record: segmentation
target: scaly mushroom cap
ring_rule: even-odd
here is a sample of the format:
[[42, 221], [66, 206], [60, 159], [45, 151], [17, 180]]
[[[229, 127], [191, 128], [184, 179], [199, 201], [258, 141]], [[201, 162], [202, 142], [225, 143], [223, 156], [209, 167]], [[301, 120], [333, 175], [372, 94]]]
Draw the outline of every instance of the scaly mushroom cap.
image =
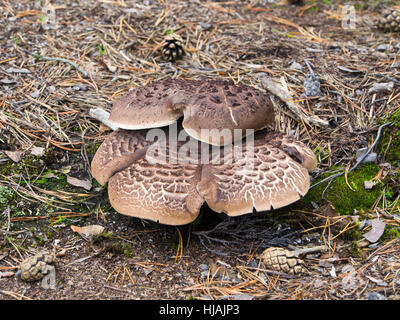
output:
[[[150, 84], [136, 89], [124, 96], [115, 103], [111, 112], [109, 121], [116, 126], [123, 129], [139, 129], [159, 127], [168, 125], [176, 121], [180, 117], [184, 115], [183, 126], [188, 133], [198, 140], [215, 145], [223, 145], [231, 143], [234, 139], [240, 139], [248, 134], [246, 130], [242, 130], [239, 136], [235, 136], [234, 129], [250, 129], [261, 130], [274, 121], [274, 111], [270, 98], [255, 88], [240, 84], [234, 84], [230, 81], [216, 80], [186, 80], [176, 79], [174, 80], [155, 81]], [[221, 132], [226, 134], [220, 137]]]
[[293, 137], [287, 136], [279, 132], [269, 131], [265, 131], [265, 140], [266, 138], [269, 144], [285, 152], [296, 161], [298, 162], [309, 171], [314, 170], [317, 166], [317, 160], [315, 155], [313, 151], [307, 146], [303, 143], [297, 140]]
[[201, 172], [201, 167], [195, 164], [185, 163], [176, 163], [168, 155], [170, 151], [167, 145], [165, 150], [161, 147], [161, 151], [167, 155], [166, 160], [158, 160], [153, 165], [148, 157], [144, 157], [133, 163], [125, 169], [117, 173], [110, 178], [108, 186], [109, 200], [114, 209], [120, 213], [159, 222], [164, 224], [175, 225], [180, 225], [189, 223], [196, 219], [204, 200], [197, 192], [196, 186], [200, 180]]
[[[205, 200], [210, 208], [218, 212], [224, 212], [229, 215], [239, 215], [253, 212], [253, 208], [259, 211], [280, 208], [297, 200], [308, 191], [310, 182], [307, 168], [312, 169], [312, 164], [316, 163], [315, 156], [307, 146], [289, 137], [264, 130], [257, 133], [254, 138], [254, 143], [246, 144], [247, 138], [241, 142], [241, 153], [237, 154], [237, 150], [227, 146], [213, 153], [210, 145], [198, 141], [178, 142], [176, 147], [169, 145], [168, 130], [164, 130], [166, 139], [155, 142], [146, 141], [147, 130], [129, 131], [119, 129], [106, 138], [92, 161], [92, 174], [102, 185], [109, 180], [108, 189], [110, 202], [116, 211], [124, 214], [156, 221], [164, 224], [177, 225], [191, 223], [198, 215]], [[209, 151], [208, 163], [204, 164], [204, 149]], [[192, 155], [181, 151], [196, 150]], [[197, 148], [189, 148], [190, 143], [195, 144]], [[220, 156], [220, 162], [216, 161]]]
[[133, 130], [159, 127], [166, 126], [173, 123], [182, 116], [182, 111], [179, 107], [183, 104], [187, 103], [190, 98], [193, 82], [182, 80], [176, 80], [154, 81], [151, 83], [133, 90], [119, 99], [114, 104], [110, 114], [109, 121], [116, 126], [123, 129]]
[[92, 161], [91, 166], [92, 174], [101, 185], [105, 184], [113, 174], [127, 167], [136, 160], [141, 157], [143, 157], [150, 143], [146, 138], [146, 134], [147, 130], [132, 131], [118, 130], [111, 133], [104, 141], [98, 149]]
[[254, 146], [243, 145], [243, 152], [246, 156], [240, 158], [230, 164], [211, 164], [203, 166], [201, 180], [197, 187], [199, 192], [213, 211], [224, 212], [231, 217], [252, 212], [254, 207], [257, 211], [266, 211], [283, 207], [298, 200], [307, 193], [310, 183], [308, 170], [282, 150], [268, 144], [268, 135], [260, 135], [254, 139]]

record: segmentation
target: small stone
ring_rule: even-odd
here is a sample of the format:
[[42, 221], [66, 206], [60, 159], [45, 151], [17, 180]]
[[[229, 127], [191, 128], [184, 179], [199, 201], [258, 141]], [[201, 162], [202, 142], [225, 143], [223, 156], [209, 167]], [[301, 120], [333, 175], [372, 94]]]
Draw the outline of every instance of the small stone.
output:
[[320, 84], [320, 80], [319, 79], [316, 75], [312, 74], [309, 74], [306, 78], [303, 85], [304, 85], [305, 89], [305, 95], [309, 97], [312, 96], [321, 96]]
[[366, 295], [366, 299], [369, 300], [386, 300], [388, 299], [384, 296], [376, 292], [370, 292]]
[[38, 90], [36, 91], [35, 91], [31, 93], [30, 94], [31, 97], [33, 98], [37, 98], [39, 96], [40, 92]]
[[86, 85], [83, 84], [79, 84], [74, 86], [71, 88], [75, 91], [87, 91], [87, 89], [88, 89]]
[[376, 183], [373, 181], [364, 181], [364, 187], [366, 190], [370, 190], [374, 188], [372, 187], [374, 187]]
[[199, 269], [203, 271], [207, 271], [209, 268], [210, 267], [206, 264], [200, 264], [199, 267]]
[[314, 284], [314, 288], [317, 288], [315, 289], [322, 287], [324, 285], [324, 281], [323, 281], [319, 279], [317, 279], [316, 281], [315, 279], [313, 286]]
[[383, 52], [387, 50], [387, 46], [385, 44], [381, 44], [377, 46], [376, 50]]
[[380, 92], [385, 91], [391, 92], [393, 90], [394, 84], [393, 82], [389, 82], [387, 83], [374, 83], [368, 91], [368, 93], [376, 93]]
[[334, 266], [332, 265], [330, 272], [331, 277], [336, 278], [337, 276], [336, 271]]
[[295, 61], [293, 61], [291, 65], [290, 64], [289, 69], [299, 71], [297, 70], [302, 70], [303, 67], [297, 62]]
[[7, 69], [6, 72], [11, 73], [30, 73], [30, 71], [28, 69], [24, 68], [17, 68], [11, 67]]
[[207, 31], [211, 29], [212, 28], [212, 24], [208, 23], [200, 22], [198, 25], [201, 30], [203, 31]]
[[319, 261], [318, 265], [319, 267], [328, 268], [332, 268], [333, 266], [333, 264], [331, 262], [324, 260], [320, 261]]
[[[362, 163], [372, 163], [376, 161], [377, 159], [377, 154], [373, 152], [371, 152], [363, 159]], [[363, 157], [368, 150], [368, 148], [361, 148], [357, 150], [356, 155], [357, 161]]]

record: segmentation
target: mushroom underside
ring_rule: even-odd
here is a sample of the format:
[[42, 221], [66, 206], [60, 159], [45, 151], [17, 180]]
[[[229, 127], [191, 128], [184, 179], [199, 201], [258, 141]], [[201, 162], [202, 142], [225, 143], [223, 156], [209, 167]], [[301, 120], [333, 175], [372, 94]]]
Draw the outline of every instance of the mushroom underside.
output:
[[159, 139], [154, 142], [146, 139], [149, 130], [130, 131], [119, 129], [110, 134], [98, 149], [92, 162], [92, 174], [103, 186], [108, 180], [108, 190], [110, 202], [116, 211], [122, 214], [148, 219], [164, 224], [175, 225], [187, 224], [196, 219], [204, 202], [214, 211], [223, 212], [230, 216], [235, 216], [253, 212], [253, 210], [262, 211], [280, 208], [296, 201], [307, 193], [310, 183], [308, 171], [316, 167], [316, 159], [314, 153], [303, 143], [279, 133], [263, 130], [256, 133], [253, 140], [247, 139], [237, 143], [219, 148], [192, 139], [174, 144], [168, 134], [168, 129], [164, 128], [164, 139]]

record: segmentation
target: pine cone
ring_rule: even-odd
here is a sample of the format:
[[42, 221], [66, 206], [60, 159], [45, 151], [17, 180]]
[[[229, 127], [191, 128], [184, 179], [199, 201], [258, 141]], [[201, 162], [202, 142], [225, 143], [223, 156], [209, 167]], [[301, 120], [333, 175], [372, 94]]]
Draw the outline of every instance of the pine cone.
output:
[[398, 9], [389, 9], [384, 12], [382, 16], [377, 23], [377, 27], [382, 30], [384, 31], [395, 32], [399, 32], [400, 30], [400, 10]]
[[261, 255], [261, 257], [266, 267], [276, 271], [282, 271], [286, 273], [293, 274], [301, 274], [305, 272], [305, 270], [303, 266], [304, 262], [300, 259], [291, 251], [283, 248], [277, 247], [270, 247], [265, 250]]
[[182, 56], [184, 52], [183, 47], [183, 39], [177, 34], [171, 34], [166, 36], [163, 42], [162, 49], [162, 53], [165, 59], [169, 61], [174, 61], [181, 57]]

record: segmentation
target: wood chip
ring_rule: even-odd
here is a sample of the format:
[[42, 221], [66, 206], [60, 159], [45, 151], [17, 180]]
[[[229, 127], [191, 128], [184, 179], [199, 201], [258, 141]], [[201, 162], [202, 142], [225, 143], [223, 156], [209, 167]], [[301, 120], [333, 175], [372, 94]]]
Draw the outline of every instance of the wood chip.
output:
[[385, 229], [386, 223], [382, 221], [378, 218], [377, 218], [371, 221], [371, 223], [372, 228], [370, 231], [363, 235], [364, 238], [373, 243], [379, 240], [379, 239], [382, 235], [383, 234]]
[[92, 183], [88, 180], [83, 180], [67, 175], [66, 174], [67, 178], [67, 183], [71, 184], [72, 185], [77, 187], [81, 187], [89, 191], [92, 187]]

